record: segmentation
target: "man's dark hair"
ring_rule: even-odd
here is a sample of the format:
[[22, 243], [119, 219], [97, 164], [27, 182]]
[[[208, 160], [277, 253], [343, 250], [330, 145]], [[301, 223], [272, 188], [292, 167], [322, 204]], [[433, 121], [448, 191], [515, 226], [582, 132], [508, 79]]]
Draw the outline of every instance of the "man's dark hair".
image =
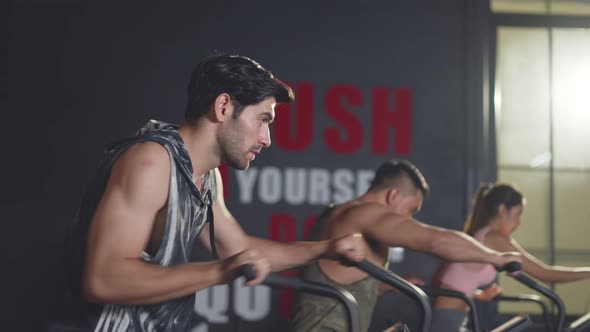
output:
[[188, 101], [185, 113], [185, 120], [190, 121], [198, 118], [207, 113], [215, 98], [223, 93], [229, 94], [234, 108], [234, 118], [238, 117], [244, 107], [259, 103], [270, 97], [274, 97], [277, 103], [291, 102], [295, 99], [292, 89], [274, 77], [272, 73], [250, 58], [237, 55], [215, 54], [202, 60], [193, 70], [188, 87]]
[[399, 185], [404, 177], [406, 177], [410, 179], [415, 187], [421, 191], [425, 198], [429, 193], [429, 186], [426, 180], [418, 168], [410, 162], [406, 160], [390, 160], [381, 164], [377, 170], [370, 186], [369, 190], [373, 190], [383, 188]]

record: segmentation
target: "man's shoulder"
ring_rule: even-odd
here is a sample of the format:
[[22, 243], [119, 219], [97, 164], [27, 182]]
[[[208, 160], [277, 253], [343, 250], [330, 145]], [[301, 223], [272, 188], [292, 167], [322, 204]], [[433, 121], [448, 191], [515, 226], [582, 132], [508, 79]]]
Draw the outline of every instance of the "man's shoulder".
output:
[[331, 224], [337, 223], [341, 225], [344, 224], [363, 224], [371, 221], [373, 216], [389, 212], [386, 206], [373, 202], [364, 202], [356, 200], [353, 200], [334, 206], [329, 217]]
[[150, 140], [136, 143], [131, 145], [123, 154], [130, 158], [136, 158], [147, 159], [155, 161], [160, 161], [169, 160], [169, 154], [168, 150], [164, 145], [159, 142], [155, 141], [148, 141]]
[[340, 205], [337, 207], [340, 209], [339, 212], [345, 214], [363, 214], [388, 211], [387, 207], [381, 204], [374, 202], [365, 202], [357, 200], [353, 200]]
[[168, 172], [170, 167], [170, 155], [168, 151], [164, 146], [157, 142], [151, 141], [145, 141], [130, 145], [116, 161], [114, 165], [114, 169], [126, 169], [133, 172], [151, 170], [151, 172], [160, 170]]

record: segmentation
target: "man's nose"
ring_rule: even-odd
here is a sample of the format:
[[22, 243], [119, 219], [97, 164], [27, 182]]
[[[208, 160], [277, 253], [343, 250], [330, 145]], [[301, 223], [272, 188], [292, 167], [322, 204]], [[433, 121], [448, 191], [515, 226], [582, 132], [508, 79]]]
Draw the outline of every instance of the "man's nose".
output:
[[268, 147], [271, 145], [270, 130], [271, 129], [267, 128], [263, 130], [260, 142], [264, 147]]

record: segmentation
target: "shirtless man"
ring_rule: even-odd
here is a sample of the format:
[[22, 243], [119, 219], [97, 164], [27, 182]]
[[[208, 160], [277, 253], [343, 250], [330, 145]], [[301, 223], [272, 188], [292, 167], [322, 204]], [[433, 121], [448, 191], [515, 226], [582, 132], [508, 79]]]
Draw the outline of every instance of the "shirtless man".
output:
[[[326, 209], [319, 218], [311, 234], [312, 239], [333, 239], [351, 233], [362, 233], [367, 259], [376, 264], [383, 265], [387, 263], [388, 247], [398, 246], [436, 255], [448, 260], [482, 262], [500, 266], [512, 261], [520, 259], [518, 253], [500, 253], [482, 246], [479, 242], [461, 232], [453, 231], [426, 225], [411, 217], [421, 209], [423, 200], [429, 190], [428, 184], [418, 169], [408, 161], [387, 161], [378, 168], [368, 191], [357, 199]], [[347, 289], [354, 295], [358, 303], [362, 331], [367, 331], [377, 297], [377, 281], [358, 269], [341, 265], [336, 262], [325, 260], [309, 263], [302, 271], [302, 278], [324, 282]], [[308, 294], [301, 294], [296, 300], [293, 318], [291, 322], [291, 331], [342, 331], [346, 329], [344, 308], [333, 300]]]

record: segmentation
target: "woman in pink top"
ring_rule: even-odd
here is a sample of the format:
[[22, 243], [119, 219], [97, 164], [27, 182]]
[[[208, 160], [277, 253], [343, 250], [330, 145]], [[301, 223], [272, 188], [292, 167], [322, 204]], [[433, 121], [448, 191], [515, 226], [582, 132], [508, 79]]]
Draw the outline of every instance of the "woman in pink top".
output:
[[[542, 262], [523, 249], [511, 236], [520, 223], [525, 201], [521, 193], [510, 184], [496, 183], [490, 183], [481, 187], [476, 194], [473, 203], [473, 210], [465, 225], [464, 231], [491, 249], [502, 252], [517, 251], [522, 254], [523, 271], [536, 279], [549, 283], [566, 282], [590, 278], [590, 267], [581, 267], [575, 268], [559, 266], [550, 266]], [[496, 277], [496, 272], [492, 265], [477, 263], [444, 263], [434, 279], [433, 284], [439, 287], [463, 292], [471, 295], [478, 300], [488, 300], [492, 299], [501, 293], [501, 289], [493, 282]], [[438, 297], [434, 304], [432, 330], [449, 332], [461, 330], [461, 326], [465, 319], [468, 309], [465, 303], [460, 299], [445, 297]], [[482, 292], [479, 287], [492, 284]]]

